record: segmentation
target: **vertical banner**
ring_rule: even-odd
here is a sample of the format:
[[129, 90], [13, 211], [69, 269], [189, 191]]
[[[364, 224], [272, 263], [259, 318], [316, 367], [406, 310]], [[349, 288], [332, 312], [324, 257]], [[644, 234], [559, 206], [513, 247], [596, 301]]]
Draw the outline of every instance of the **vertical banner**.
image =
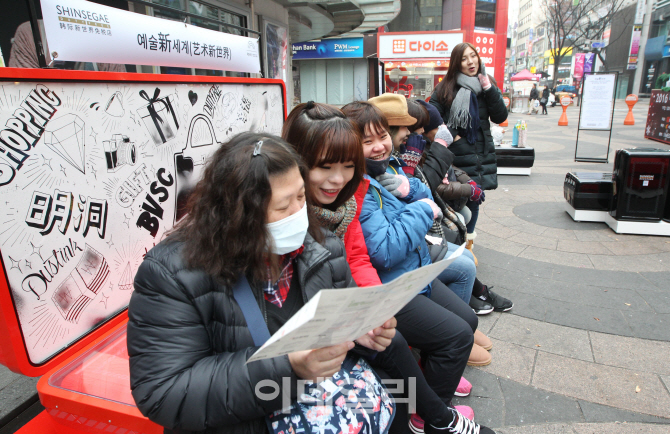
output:
[[632, 30], [631, 43], [629, 51], [628, 63], [627, 68], [629, 70], [636, 69], [639, 50], [639, 46], [642, 30], [642, 25], [634, 25]]
[[271, 22], [264, 18], [263, 21], [263, 34], [265, 39], [266, 53], [265, 59], [266, 67], [266, 78], [280, 79], [287, 83], [287, 65], [288, 43], [288, 31], [286, 27]]
[[586, 53], [584, 57], [584, 67], [583, 71], [585, 75], [586, 74], [593, 72], [593, 68], [595, 59], [595, 53]]
[[577, 81], [581, 81], [582, 78], [584, 74], [585, 54], [583, 53], [577, 53], [579, 54], [575, 54], [574, 77]]

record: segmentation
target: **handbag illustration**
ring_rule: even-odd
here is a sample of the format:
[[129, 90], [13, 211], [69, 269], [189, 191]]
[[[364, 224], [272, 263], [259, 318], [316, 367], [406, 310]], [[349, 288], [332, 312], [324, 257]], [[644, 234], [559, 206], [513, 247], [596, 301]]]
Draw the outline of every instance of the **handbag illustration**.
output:
[[[331, 377], [317, 384], [307, 382], [303, 391], [299, 393], [298, 400], [287, 409], [279, 410], [267, 416], [266, 421], [270, 432], [275, 434], [304, 433], [336, 434], [343, 432], [353, 432], [363, 434], [384, 434], [388, 432], [396, 410], [395, 403], [378, 376], [364, 358], [349, 354], [345, 359], [340, 370]], [[242, 311], [253, 339], [256, 346], [261, 346], [270, 338], [270, 334], [246, 277], [242, 274], [233, 289], [233, 295]]]
[[198, 114], [192, 118], [187, 135], [186, 145], [181, 153], [175, 153], [176, 192], [175, 197], [175, 216], [174, 223], [177, 223], [186, 213], [186, 208], [189, 196], [202, 176], [205, 165], [210, 155], [215, 152], [221, 144], [216, 139], [214, 129], [210, 120], [204, 114]]

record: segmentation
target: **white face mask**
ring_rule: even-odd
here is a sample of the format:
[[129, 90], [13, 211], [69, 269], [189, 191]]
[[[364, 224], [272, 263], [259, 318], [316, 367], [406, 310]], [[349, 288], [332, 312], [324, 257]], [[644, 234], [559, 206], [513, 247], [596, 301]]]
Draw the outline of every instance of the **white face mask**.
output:
[[282, 255], [296, 250], [303, 245], [309, 224], [307, 210], [307, 204], [305, 203], [301, 210], [283, 219], [266, 225], [267, 228], [273, 241], [273, 254]]

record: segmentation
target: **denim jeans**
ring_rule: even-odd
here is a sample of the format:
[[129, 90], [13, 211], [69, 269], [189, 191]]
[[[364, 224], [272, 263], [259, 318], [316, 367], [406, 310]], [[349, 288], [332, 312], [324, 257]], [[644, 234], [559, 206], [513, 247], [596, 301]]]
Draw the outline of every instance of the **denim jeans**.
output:
[[472, 233], [475, 231], [475, 227], [478, 217], [480, 204], [476, 202], [472, 201], [468, 201], [466, 204], [467, 208], [470, 210], [472, 215], [470, 221], [466, 224], [467, 233]]
[[[474, 263], [474, 259], [470, 251], [465, 249], [462, 255], [455, 259], [437, 278], [447, 286], [461, 299], [468, 305], [472, 294], [473, 285], [476, 277], [476, 267]], [[448, 258], [459, 246], [452, 243], [448, 243], [449, 248], [445, 258]]]

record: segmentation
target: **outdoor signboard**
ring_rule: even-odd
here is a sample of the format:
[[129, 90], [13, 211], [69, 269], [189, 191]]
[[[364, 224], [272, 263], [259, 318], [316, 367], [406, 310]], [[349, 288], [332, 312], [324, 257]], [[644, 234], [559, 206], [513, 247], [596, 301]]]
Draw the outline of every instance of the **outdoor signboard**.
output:
[[[592, 73], [584, 75], [582, 90], [579, 100], [581, 102], [577, 132], [575, 152], [575, 161], [582, 162], [595, 162], [608, 163], [615, 101], [615, 92], [618, 76], [618, 72], [606, 73]], [[599, 144], [604, 138], [605, 134], [593, 133], [597, 131], [606, 132], [607, 142], [606, 146]], [[579, 132], [589, 131], [585, 134]]]
[[580, 116], [580, 129], [585, 130], [607, 130], [611, 128], [611, 123], [614, 99], [614, 91], [616, 84], [616, 74], [587, 74], [584, 78]]
[[632, 31], [631, 41], [629, 51], [628, 61], [627, 68], [629, 70], [636, 69], [639, 52], [639, 48], [642, 31], [642, 25], [634, 25]]
[[493, 76], [495, 71], [495, 68], [493, 64], [494, 54], [496, 50], [495, 35], [492, 33], [474, 32], [474, 45], [482, 61], [486, 67], [487, 73]]
[[420, 32], [418, 33], [382, 33], [378, 34], [378, 57], [381, 59], [411, 59], [430, 58], [441, 59], [450, 58], [452, 48], [463, 41], [463, 32]]
[[341, 39], [324, 39], [320, 41], [302, 42], [292, 44], [292, 56], [293, 60], [313, 59], [364, 58], [363, 38], [343, 38]]
[[168, 66], [222, 70], [253, 73], [260, 73], [259, 48], [257, 39], [219, 32], [176, 21], [165, 20], [81, 0], [42, 0], [41, 5], [49, 54], [54, 60]]
[[646, 125], [644, 135], [645, 138], [654, 140], [670, 144], [670, 92], [665, 92], [661, 90], [652, 90]]
[[133, 278], [144, 256], [185, 215], [185, 203], [212, 152], [234, 135], [246, 131], [280, 134], [285, 115], [283, 82], [279, 80], [140, 74], [130, 74], [1, 68], [0, 77], [0, 187], [2, 227], [0, 231], [0, 253], [4, 269], [0, 267], [0, 363], [27, 375], [41, 375], [48, 366], [63, 357], [60, 353], [125, 310], [133, 290]]

